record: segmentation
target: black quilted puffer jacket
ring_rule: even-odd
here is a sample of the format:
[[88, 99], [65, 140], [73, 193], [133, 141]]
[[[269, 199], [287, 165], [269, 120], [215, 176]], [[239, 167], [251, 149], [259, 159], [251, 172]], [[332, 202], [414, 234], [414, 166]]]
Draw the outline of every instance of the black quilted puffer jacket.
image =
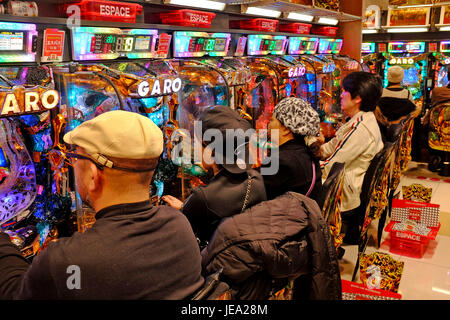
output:
[[332, 243], [328, 227], [316, 202], [298, 193], [289, 192], [272, 200], [263, 202], [248, 209], [244, 212], [224, 219], [219, 226], [207, 248], [202, 251], [202, 262], [204, 275], [211, 274], [223, 267], [222, 280], [229, 284], [234, 298], [245, 300], [260, 300], [268, 298], [271, 290], [276, 289], [276, 284], [285, 284], [288, 280], [297, 279], [294, 286], [294, 296], [308, 299], [331, 300], [341, 300], [341, 281], [335, 247]]

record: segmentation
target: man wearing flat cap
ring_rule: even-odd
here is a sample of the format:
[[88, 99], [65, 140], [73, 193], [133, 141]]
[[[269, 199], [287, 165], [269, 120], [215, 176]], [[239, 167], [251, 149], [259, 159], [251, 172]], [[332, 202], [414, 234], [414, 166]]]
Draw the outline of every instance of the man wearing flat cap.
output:
[[197, 242], [187, 219], [178, 211], [167, 206], [153, 207], [150, 201], [149, 189], [153, 173], [163, 149], [163, 135], [160, 129], [149, 119], [136, 113], [121, 111], [110, 111], [84, 123], [64, 136], [64, 141], [75, 147], [73, 152], [67, 153], [73, 166], [79, 193], [83, 202], [92, 207], [96, 213], [94, 226], [82, 234], [76, 232], [71, 238], [62, 238], [52, 243], [29, 264], [10, 242], [7, 235], [0, 233], [0, 299], [171, 299], [175, 300], [190, 297], [202, 286], [204, 281], [201, 275], [201, 258]]
[[383, 91], [382, 96], [374, 113], [381, 126], [381, 133], [384, 134], [385, 128], [390, 126], [392, 124], [399, 123], [401, 120], [410, 115], [416, 116], [421, 112], [417, 108], [412, 95], [409, 90], [402, 87], [402, 83], [404, 78], [404, 69], [399, 66], [393, 66], [389, 68], [387, 73], [388, 85]]

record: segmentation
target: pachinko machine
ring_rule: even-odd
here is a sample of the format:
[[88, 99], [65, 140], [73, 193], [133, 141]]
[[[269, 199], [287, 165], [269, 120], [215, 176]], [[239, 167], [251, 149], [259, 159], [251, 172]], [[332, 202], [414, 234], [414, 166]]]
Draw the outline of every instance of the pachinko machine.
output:
[[2, 102], [0, 117], [0, 229], [9, 235], [12, 241], [20, 250], [23, 256], [30, 260], [40, 253], [51, 241], [61, 236], [70, 236], [75, 230], [75, 220], [72, 212], [73, 194], [68, 177], [68, 165], [55, 149], [61, 144], [60, 134], [64, 128], [64, 122], [58, 111], [60, 97], [54, 83], [52, 69], [48, 67], [38, 65], [37, 50], [38, 31], [35, 24], [6, 22], [0, 22], [0, 98]]

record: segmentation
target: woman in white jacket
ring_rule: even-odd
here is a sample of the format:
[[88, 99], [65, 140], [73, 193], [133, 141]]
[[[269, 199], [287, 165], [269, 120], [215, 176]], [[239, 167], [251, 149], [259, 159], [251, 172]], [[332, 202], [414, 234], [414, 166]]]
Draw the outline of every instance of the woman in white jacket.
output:
[[382, 83], [380, 77], [364, 72], [355, 72], [346, 76], [342, 82], [343, 91], [341, 95], [341, 109], [343, 114], [350, 119], [337, 131], [334, 138], [321, 146], [322, 159], [321, 163], [322, 179], [326, 178], [334, 162], [345, 162], [345, 170], [343, 192], [341, 205], [342, 227], [342, 233], [345, 234], [344, 243], [355, 244], [359, 241], [359, 231], [360, 219], [357, 210], [360, 205], [360, 197], [364, 176], [373, 158], [384, 147], [379, 127], [373, 112], [382, 94]]

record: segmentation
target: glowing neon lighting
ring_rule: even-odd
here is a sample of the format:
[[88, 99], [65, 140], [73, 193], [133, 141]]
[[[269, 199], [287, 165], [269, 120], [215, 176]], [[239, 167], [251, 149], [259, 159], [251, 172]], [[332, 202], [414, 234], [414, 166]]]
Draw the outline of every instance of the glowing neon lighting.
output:
[[341, 39], [320, 39], [319, 44], [319, 54], [337, 54], [339, 53], [341, 49], [343, 44], [343, 40]]
[[286, 36], [275, 36], [272, 38], [276, 41], [282, 40], [282, 46], [280, 50], [277, 50], [271, 51], [271, 54], [276, 55], [284, 55], [286, 50], [286, 45], [288, 40]]
[[374, 53], [375, 51], [375, 43], [371, 42], [372, 43], [362, 43], [362, 45], [361, 52], [364, 53]]
[[208, 53], [210, 57], [211, 56], [226, 56], [227, 53], [229, 48], [229, 45], [231, 41], [231, 34], [229, 33], [213, 33], [209, 35], [212, 38], [224, 38], [226, 39], [225, 50], [221, 51], [213, 51]]
[[17, 23], [7, 22], [0, 22], [0, 30], [17, 31], [23, 31], [27, 33], [28, 37], [23, 39], [27, 42], [24, 43], [25, 49], [25, 53], [7, 54], [0, 54], [0, 63], [21, 62], [34, 62], [36, 59], [36, 53], [32, 51], [33, 36], [37, 37], [38, 33], [36, 30], [36, 25], [34, 24]]
[[271, 52], [268, 50], [259, 50], [261, 41], [274, 39], [271, 35], [249, 35], [248, 38], [248, 48], [247, 46], [248, 55], [267, 55]]
[[189, 46], [191, 42], [192, 38], [209, 38], [209, 34], [205, 32], [190, 32], [174, 31], [174, 57], [201, 57], [205, 55], [205, 51], [202, 50], [197, 52], [193, 52], [189, 51]]
[[301, 37], [289, 37], [289, 49], [288, 51], [290, 55], [307, 54], [315, 54], [317, 50], [319, 43], [319, 39], [317, 38]]
[[[403, 49], [399, 49], [399, 47], [401, 48], [406, 45], [405, 44], [404, 42], [390, 42], [388, 45], [388, 52], [393, 53], [402, 53], [406, 51], [406, 47]], [[393, 49], [396, 47], [397, 47], [397, 49]]]
[[406, 44], [407, 52], [412, 53], [421, 53], [425, 52], [425, 42], [409, 42]]
[[73, 49], [73, 56], [74, 60], [78, 61], [93, 60], [109, 60], [116, 59], [120, 57], [120, 53], [90, 53], [91, 39], [97, 34], [112, 34], [121, 35], [123, 31], [117, 28], [90, 27], [78, 27], [72, 29]]
[[152, 37], [152, 41], [149, 52], [142, 52], [126, 53], [126, 56], [131, 59], [155, 58], [156, 48], [156, 42], [158, 35], [158, 30], [154, 29], [132, 29], [130, 30], [123, 30], [124, 34], [137, 35], [151, 35]]
[[450, 41], [442, 41], [440, 44], [440, 52], [450, 52]]

